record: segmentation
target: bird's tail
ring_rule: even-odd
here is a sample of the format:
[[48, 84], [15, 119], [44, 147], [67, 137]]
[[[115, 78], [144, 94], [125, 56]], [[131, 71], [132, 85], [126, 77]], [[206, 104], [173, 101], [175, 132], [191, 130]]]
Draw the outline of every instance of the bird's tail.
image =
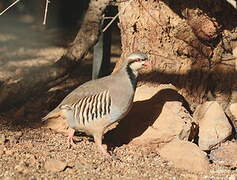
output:
[[44, 117], [43, 116], [42, 121], [46, 121], [53, 118], [59, 118], [57, 117], [61, 116], [61, 112], [59, 111], [57, 110], [59, 109], [56, 109], [54, 110], [49, 113]]
[[49, 113], [49, 114], [42, 118], [43, 123], [42, 127], [45, 127], [55, 131], [60, 132], [64, 134], [67, 134], [68, 133], [67, 129], [68, 131], [68, 125], [62, 113], [62, 111], [59, 111], [61, 110], [57, 108], [55, 109]]

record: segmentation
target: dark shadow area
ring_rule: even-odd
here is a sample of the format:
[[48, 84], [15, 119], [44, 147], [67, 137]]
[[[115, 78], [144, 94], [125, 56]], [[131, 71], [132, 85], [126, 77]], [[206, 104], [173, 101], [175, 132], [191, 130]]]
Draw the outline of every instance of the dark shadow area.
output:
[[176, 90], [170, 89], [163, 89], [149, 99], [148, 100], [140, 101], [135, 102], [131, 110], [126, 117], [121, 120], [116, 128], [108, 132], [105, 136], [105, 143], [110, 145], [110, 148], [121, 146], [124, 144], [128, 144], [131, 140], [141, 135], [145, 132], [147, 128], [153, 124], [158, 117], [162, 111], [163, 106], [165, 102], [170, 101], [177, 101], [181, 102], [184, 107], [188, 109], [190, 108], [186, 105], [188, 105], [186, 101], [183, 96], [180, 95]]

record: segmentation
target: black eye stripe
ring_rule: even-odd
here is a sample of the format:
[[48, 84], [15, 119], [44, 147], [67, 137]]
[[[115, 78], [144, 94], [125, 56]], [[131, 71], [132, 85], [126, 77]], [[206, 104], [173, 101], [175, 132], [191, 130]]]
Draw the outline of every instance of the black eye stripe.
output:
[[135, 60], [139, 62], [140, 61], [145, 61], [147, 59], [142, 59], [139, 58]]
[[140, 58], [136, 58], [138, 59], [135, 59], [129, 62], [128, 65], [130, 65], [135, 62], [140, 62], [148, 60], [146, 58], [142, 59]]

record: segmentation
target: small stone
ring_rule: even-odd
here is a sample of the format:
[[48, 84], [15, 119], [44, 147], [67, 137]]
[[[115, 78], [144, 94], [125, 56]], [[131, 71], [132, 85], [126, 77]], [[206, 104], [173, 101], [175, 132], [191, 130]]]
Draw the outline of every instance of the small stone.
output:
[[198, 121], [199, 129], [199, 138], [198, 143], [199, 147], [203, 150], [210, 150], [214, 148], [217, 145], [221, 143], [226, 141], [226, 140], [232, 133], [232, 128], [221, 106], [215, 101], [209, 101], [197, 107], [197, 108], [194, 114], [194, 118], [197, 123]]
[[28, 172], [28, 166], [29, 166], [26, 162], [22, 161], [16, 166], [15, 165], [15, 169], [19, 172], [25, 173]]
[[27, 157], [25, 159], [29, 160], [26, 162], [29, 162], [31, 164], [36, 164], [37, 162], [37, 158], [32, 154], [27, 153], [25, 156]]
[[0, 145], [4, 145], [6, 141], [6, 138], [4, 134], [0, 134]]
[[23, 133], [21, 131], [17, 131], [19, 132], [16, 132], [15, 136], [19, 138], [22, 137]]
[[14, 150], [8, 149], [10, 150], [5, 150], [5, 154], [8, 155], [13, 155], [14, 154]]
[[8, 176], [4, 177], [4, 180], [14, 180], [14, 177]]
[[47, 171], [55, 172], [59, 172], [64, 171], [67, 166], [67, 163], [60, 160], [52, 159], [50, 159], [46, 161], [44, 166]]
[[10, 143], [10, 144], [14, 144], [18, 143], [19, 138], [18, 138], [14, 136], [10, 136], [8, 139]]
[[4, 154], [5, 154], [5, 146], [4, 145], [0, 145], [0, 156]]
[[187, 174], [186, 173], [185, 178], [188, 178], [190, 180], [198, 180], [199, 179], [198, 175], [194, 174]]
[[229, 178], [229, 180], [237, 180], [237, 177], [235, 175], [231, 175]]
[[0, 156], [4, 154], [6, 152], [2, 149], [0, 149]]

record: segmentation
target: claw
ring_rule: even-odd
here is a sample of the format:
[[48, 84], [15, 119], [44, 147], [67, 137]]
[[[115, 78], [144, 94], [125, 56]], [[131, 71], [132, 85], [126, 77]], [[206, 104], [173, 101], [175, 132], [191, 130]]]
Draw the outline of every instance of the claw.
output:
[[68, 142], [67, 142], [69, 150], [71, 147], [76, 147], [76, 144], [74, 142], [73, 137], [69, 137], [68, 135]]
[[107, 158], [111, 159], [112, 157], [102, 145], [103, 144], [97, 144], [98, 150]]
[[105, 158], [111, 161], [112, 160], [119, 160], [116, 156], [112, 155], [111, 154], [107, 152], [107, 148], [104, 148], [102, 144], [102, 133], [100, 133], [92, 135], [94, 136], [95, 143], [100, 153], [101, 152]]

